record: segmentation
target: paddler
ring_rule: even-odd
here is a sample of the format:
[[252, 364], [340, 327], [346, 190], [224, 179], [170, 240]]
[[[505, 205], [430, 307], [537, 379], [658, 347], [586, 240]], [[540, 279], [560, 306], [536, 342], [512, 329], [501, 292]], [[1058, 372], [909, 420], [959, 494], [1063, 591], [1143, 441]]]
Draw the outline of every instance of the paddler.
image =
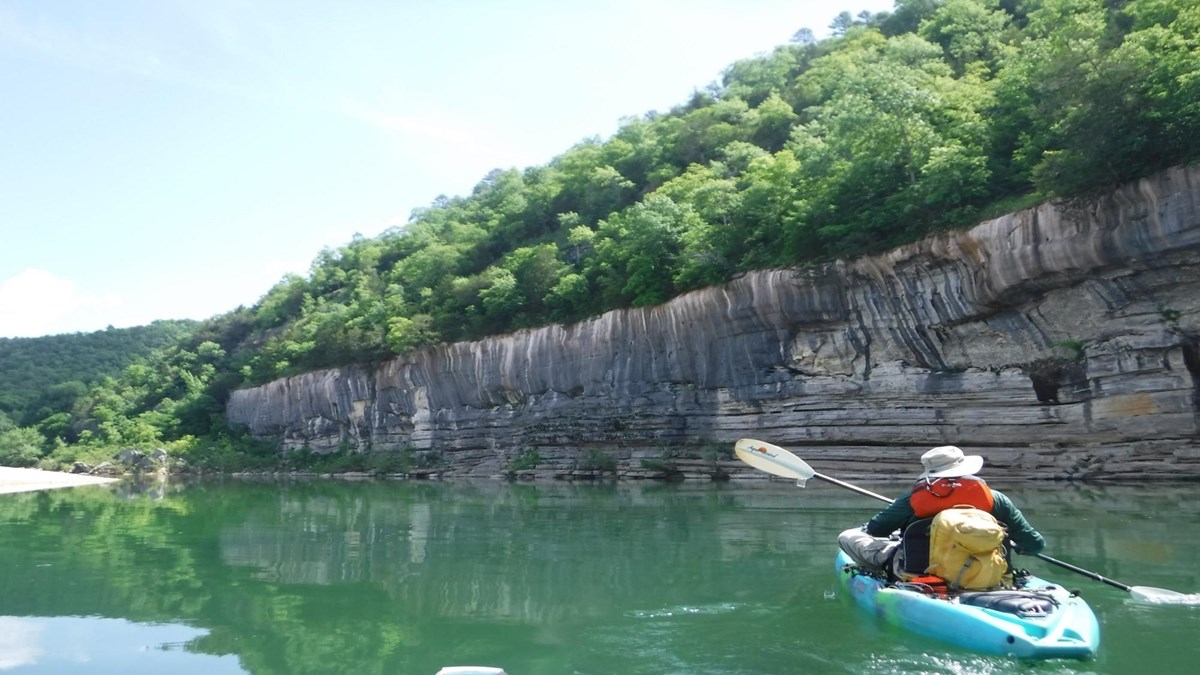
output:
[[896, 555], [901, 539], [892, 535], [896, 532], [902, 533], [915, 522], [931, 518], [941, 511], [961, 505], [968, 505], [989, 513], [1006, 528], [1008, 538], [1020, 553], [1037, 554], [1046, 546], [1043, 536], [1033, 528], [1017, 507], [1001, 492], [991, 489], [977, 474], [983, 466], [983, 457], [976, 455], [965, 455], [957, 446], [940, 446], [925, 452], [920, 459], [924, 469], [909, 494], [897, 499], [862, 526], [846, 530], [839, 535], [839, 545], [846, 554], [859, 565], [871, 571], [888, 573], [891, 577], [904, 566], [903, 556]]

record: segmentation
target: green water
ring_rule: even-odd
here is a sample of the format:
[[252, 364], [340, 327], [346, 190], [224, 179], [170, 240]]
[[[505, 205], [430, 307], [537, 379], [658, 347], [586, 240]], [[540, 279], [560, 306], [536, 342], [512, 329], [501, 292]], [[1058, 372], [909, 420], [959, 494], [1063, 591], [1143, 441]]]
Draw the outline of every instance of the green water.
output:
[[[513, 485], [496, 482], [348, 482], [318, 480], [277, 484], [225, 482], [142, 490], [130, 486], [72, 489], [0, 496], [0, 670], [15, 673], [273, 673], [432, 674], [446, 665], [500, 665], [511, 675], [638, 673], [1191, 673], [1200, 654], [1200, 607], [1137, 605], [1121, 591], [1032, 559], [1018, 561], [1041, 575], [1083, 590], [1100, 619], [1103, 643], [1095, 661], [1024, 664], [962, 652], [879, 624], [837, 593], [832, 563], [836, 533], [869, 517], [879, 504], [835, 487], [764, 484]], [[1047, 553], [1128, 583], [1200, 593], [1200, 508], [1196, 486], [1145, 488], [1036, 485], [1006, 489], [1050, 542]], [[866, 486], [891, 495], [898, 485]]]

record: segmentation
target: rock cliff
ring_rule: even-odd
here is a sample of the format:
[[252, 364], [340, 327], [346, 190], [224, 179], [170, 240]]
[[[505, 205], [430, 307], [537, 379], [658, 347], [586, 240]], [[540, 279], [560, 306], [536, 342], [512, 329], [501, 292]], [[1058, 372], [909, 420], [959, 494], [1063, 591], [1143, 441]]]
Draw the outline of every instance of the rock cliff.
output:
[[1200, 360], [1200, 166], [1172, 169], [1092, 200], [1049, 203], [982, 223], [970, 230], [944, 233], [873, 257], [810, 268], [755, 272], [655, 307], [612, 311], [593, 320], [425, 349], [376, 365], [313, 372], [234, 392], [227, 406], [228, 420], [260, 436], [279, 436], [282, 449], [404, 451], [443, 474], [498, 475], [519, 469], [560, 476], [575, 471], [615, 469], [625, 475], [755, 475], [725, 457], [734, 439], [749, 436], [793, 448], [818, 469], [844, 476], [913, 475], [919, 454], [932, 445], [953, 444], [986, 457], [990, 476], [1085, 479], [1200, 478], [1200, 448], [1197, 444]]

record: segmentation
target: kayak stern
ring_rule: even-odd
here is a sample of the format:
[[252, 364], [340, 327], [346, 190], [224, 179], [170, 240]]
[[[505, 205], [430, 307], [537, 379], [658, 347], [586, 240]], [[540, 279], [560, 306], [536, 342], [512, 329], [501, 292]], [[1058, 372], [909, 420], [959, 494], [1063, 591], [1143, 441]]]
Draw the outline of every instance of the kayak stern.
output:
[[1099, 626], [1093, 611], [1083, 599], [1061, 587], [1032, 576], [1025, 588], [1053, 600], [1053, 611], [1026, 615], [963, 603], [956, 599], [941, 599], [913, 590], [889, 586], [882, 580], [855, 571], [852, 562], [840, 551], [836, 561], [836, 570], [840, 580], [858, 605], [885, 621], [916, 633], [978, 652], [1028, 659], [1088, 659], [1095, 655], [1100, 643]]

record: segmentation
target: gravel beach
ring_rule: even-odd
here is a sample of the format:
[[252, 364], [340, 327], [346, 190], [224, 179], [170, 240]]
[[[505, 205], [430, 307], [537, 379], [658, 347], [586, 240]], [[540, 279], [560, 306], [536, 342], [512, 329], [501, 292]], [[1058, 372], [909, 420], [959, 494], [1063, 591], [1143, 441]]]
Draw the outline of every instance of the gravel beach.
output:
[[103, 477], [80, 475], [59, 472], [20, 468], [0, 467], [0, 494], [57, 488], [99, 484], [114, 482], [116, 479]]

